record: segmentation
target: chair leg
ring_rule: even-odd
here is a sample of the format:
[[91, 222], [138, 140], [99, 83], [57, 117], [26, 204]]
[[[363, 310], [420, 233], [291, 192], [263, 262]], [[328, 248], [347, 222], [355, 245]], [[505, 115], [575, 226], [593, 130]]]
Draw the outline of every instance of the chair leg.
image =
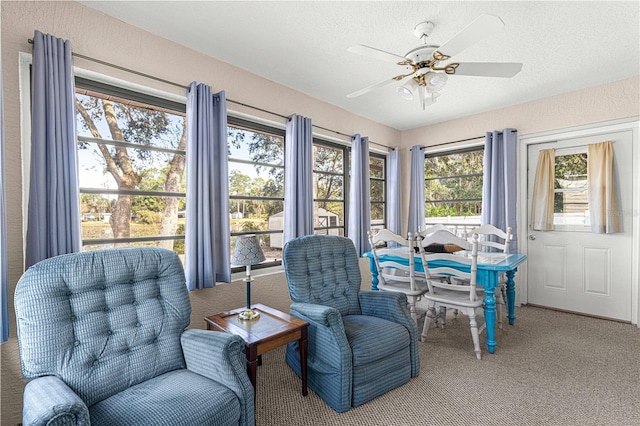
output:
[[435, 305], [428, 305], [426, 318], [425, 319], [421, 336], [421, 341], [424, 342], [426, 341], [426, 338], [431, 322], [436, 315]]
[[447, 307], [445, 306], [440, 306], [439, 315], [440, 320], [441, 318], [441, 325], [443, 329], [446, 324], [446, 317]]
[[410, 296], [409, 298], [408, 296], [408, 301], [410, 313], [413, 320], [417, 325], [417, 318], [416, 303], [416, 299], [414, 296]]
[[471, 332], [473, 340], [475, 353], [478, 360], [481, 360], [481, 353], [479, 341], [479, 336], [475, 310], [471, 310], [469, 313], [469, 317]]

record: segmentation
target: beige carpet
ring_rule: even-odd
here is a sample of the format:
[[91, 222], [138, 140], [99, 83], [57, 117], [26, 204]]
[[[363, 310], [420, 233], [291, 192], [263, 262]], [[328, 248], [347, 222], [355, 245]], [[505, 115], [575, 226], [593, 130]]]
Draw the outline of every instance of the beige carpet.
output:
[[[291, 425], [573, 425], [640, 425], [640, 331], [636, 326], [529, 307], [516, 308], [516, 324], [497, 331], [498, 346], [495, 354], [489, 354], [483, 344], [483, 359], [479, 361], [475, 359], [467, 317], [449, 318], [445, 329], [431, 329], [426, 343], [420, 343], [421, 374], [404, 385], [368, 403], [341, 414], [335, 412], [310, 390], [308, 397], [301, 397], [301, 382], [284, 361], [284, 348], [279, 348], [264, 355], [257, 379], [256, 425], [260, 426]], [[483, 332], [481, 342], [487, 337]]]

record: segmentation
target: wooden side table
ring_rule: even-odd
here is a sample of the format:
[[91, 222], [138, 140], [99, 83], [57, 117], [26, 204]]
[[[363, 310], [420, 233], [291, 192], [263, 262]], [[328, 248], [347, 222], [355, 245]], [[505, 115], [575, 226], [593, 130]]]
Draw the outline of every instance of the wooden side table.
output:
[[246, 309], [244, 307], [210, 316], [205, 318], [207, 329], [211, 330], [228, 332], [241, 337], [245, 340], [245, 353], [247, 361], [247, 371], [251, 382], [254, 388], [254, 398], [256, 389], [256, 377], [257, 367], [261, 359], [261, 355], [271, 350], [298, 339], [300, 348], [300, 353], [302, 388], [302, 395], [307, 397], [307, 333], [308, 323], [292, 316], [261, 304], [256, 304], [251, 307], [260, 313], [258, 320], [246, 321], [238, 318], [238, 314]]

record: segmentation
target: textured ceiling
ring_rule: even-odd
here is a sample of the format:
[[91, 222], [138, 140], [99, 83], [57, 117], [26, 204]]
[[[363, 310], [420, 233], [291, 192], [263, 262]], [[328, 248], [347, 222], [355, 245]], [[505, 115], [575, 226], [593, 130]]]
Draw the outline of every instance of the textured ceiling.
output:
[[[85, 5], [113, 16], [121, 20], [362, 116], [400, 130], [405, 130], [640, 75], [640, 1], [618, 2], [592, 1], [541, 2], [523, 1], [488, 2], [473, 1], [415, 2], [384, 1], [372, 2], [350, 1], [257, 1], [159, 1], [80, 1]], [[348, 52], [349, 45], [364, 44], [402, 56], [421, 42], [412, 33], [416, 24], [429, 19], [436, 25], [429, 43], [442, 44], [483, 13], [499, 15], [506, 27], [489, 37], [474, 44], [451, 59], [463, 62], [520, 62], [524, 64], [522, 71], [512, 79], [460, 76], [451, 76], [438, 101], [423, 111], [417, 100], [407, 102], [398, 96], [393, 85], [352, 99], [346, 98], [347, 94], [401, 73], [402, 67]]]

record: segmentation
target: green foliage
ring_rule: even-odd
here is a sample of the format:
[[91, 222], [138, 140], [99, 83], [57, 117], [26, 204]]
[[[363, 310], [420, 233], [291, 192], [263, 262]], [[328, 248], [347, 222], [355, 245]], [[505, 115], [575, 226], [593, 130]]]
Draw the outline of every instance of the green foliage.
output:
[[464, 216], [477, 216], [481, 214], [481, 203], [477, 202], [458, 202], [454, 203], [426, 203], [425, 216], [429, 217]]
[[[185, 241], [183, 240], [174, 240], [173, 246], [173, 250], [179, 254], [184, 254], [185, 252]], [[179, 235], [184, 235], [185, 233], [185, 224], [183, 223], [179, 223], [177, 229], [176, 234]]]
[[[581, 181], [587, 178], [587, 153], [576, 153], [578, 154], [561, 155], [555, 157], [555, 170], [554, 189], [559, 189], [563, 187], [561, 180], [568, 181]], [[556, 193], [554, 196], [554, 212], [563, 212], [565, 208], [564, 203], [565, 198], [563, 193]]]
[[242, 231], [255, 231], [266, 230], [268, 225], [267, 222], [247, 221], [243, 223], [241, 227]]
[[[580, 154], [563, 155], [555, 157], [555, 179], [576, 180], [584, 180], [587, 176], [587, 153], [578, 153]], [[560, 188], [558, 183], [556, 180], [556, 188]]]
[[99, 194], [81, 194], [80, 197], [81, 209], [82, 213], [110, 213], [114, 203], [115, 203], [115, 200], [111, 200]]
[[146, 210], [140, 210], [135, 213], [135, 219], [137, 223], [148, 224], [157, 224], [161, 222], [162, 218], [162, 214], [154, 211]]
[[[265, 133], [252, 131], [228, 126], [228, 142], [232, 147], [239, 148], [248, 143], [247, 147], [251, 161], [257, 163], [261, 163], [282, 165], [284, 157], [284, 142], [282, 137]], [[270, 176], [277, 178], [285, 176], [283, 168], [277, 168], [260, 165], [253, 166], [258, 174], [264, 169], [267, 169]]]
[[[474, 216], [480, 214], [482, 194], [482, 178], [484, 158], [484, 152], [482, 149], [477, 151], [464, 152], [425, 158], [425, 178], [430, 180], [425, 180], [425, 196], [426, 206], [425, 213], [427, 217], [460, 216]], [[451, 203], [429, 203], [429, 201], [446, 201], [451, 199]], [[455, 201], [457, 200], [477, 200], [475, 201]]]

